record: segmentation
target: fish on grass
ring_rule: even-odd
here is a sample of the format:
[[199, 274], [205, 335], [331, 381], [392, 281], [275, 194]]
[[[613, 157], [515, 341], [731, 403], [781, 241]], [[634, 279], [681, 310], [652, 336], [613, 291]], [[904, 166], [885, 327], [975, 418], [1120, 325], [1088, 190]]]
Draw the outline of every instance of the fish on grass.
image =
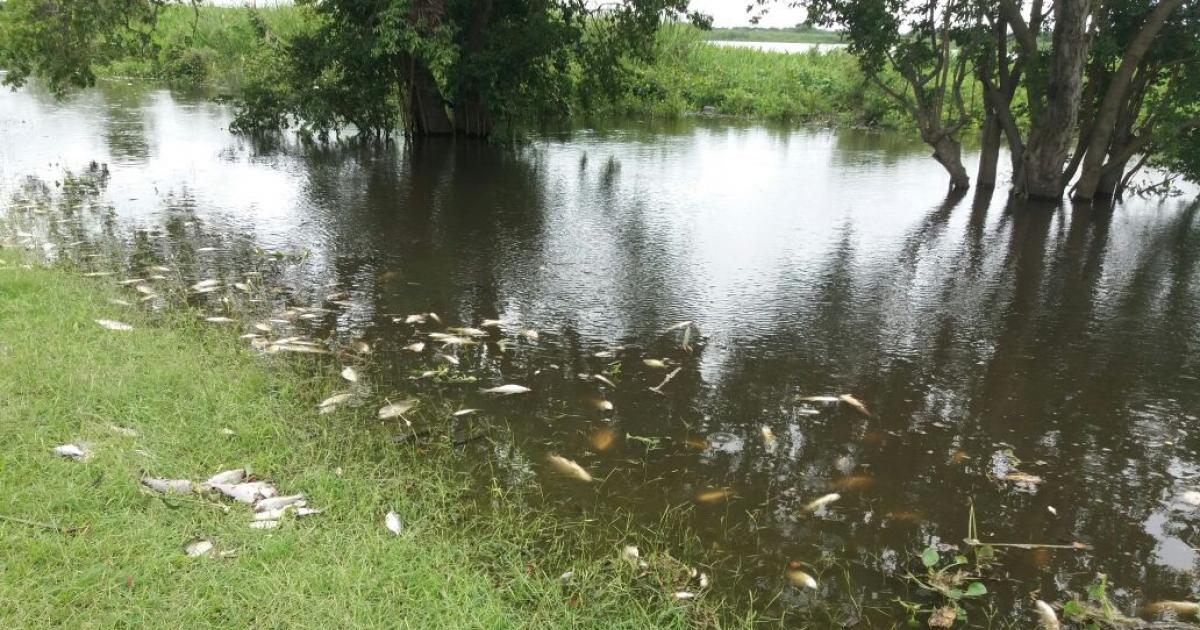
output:
[[216, 474], [209, 478], [205, 483], [211, 486], [219, 484], [234, 484], [241, 483], [246, 477], [246, 470], [241, 468], [223, 471]]
[[115, 331], [131, 331], [134, 329], [131, 325], [115, 320], [99, 319], [94, 322], [105, 329]]
[[160, 478], [144, 477], [140, 480], [142, 485], [156, 492], [163, 494], [188, 494], [192, 492], [194, 488], [193, 484], [190, 480], [182, 479], [170, 479]]
[[247, 482], [234, 484], [213, 484], [213, 489], [236, 501], [252, 505], [263, 499], [276, 496], [278, 491], [272, 486], [264, 482]]
[[557, 455], [549, 455], [547, 459], [552, 468], [557, 472], [563, 475], [580, 481], [589, 483], [594, 480], [590, 473], [576, 462]]
[[184, 550], [188, 558], [195, 558], [212, 555], [214, 549], [214, 545], [211, 541], [201, 539], [193, 542], [187, 545]]
[[269, 512], [282, 509], [293, 506], [302, 507], [306, 505], [303, 494], [295, 494], [295, 495], [271, 497], [260, 499], [255, 505], [255, 510], [259, 512]]
[[326, 414], [334, 412], [338, 407], [346, 402], [350, 399], [351, 394], [346, 392], [335, 394], [319, 403], [318, 408], [319, 413]]
[[814, 590], [818, 589], [818, 584], [814, 577], [802, 570], [802, 566], [799, 562], [793, 561], [788, 564], [786, 576], [790, 583], [799, 588], [806, 588]]
[[389, 511], [385, 516], [385, 527], [394, 535], [399, 536], [402, 531], [402, 523], [398, 514], [394, 511]]
[[64, 444], [54, 448], [53, 453], [58, 456], [77, 461], [82, 461], [86, 459], [90, 456], [90, 452], [86, 447], [76, 444]]
[[236, 323], [237, 320], [228, 317], [220, 316], [213, 316], [209, 317], [205, 317], [205, 321], [210, 323], [221, 324], [229, 324]]
[[836, 493], [831, 493], [820, 497], [810, 502], [804, 506], [803, 510], [810, 513], [814, 512], [835, 502], [841, 498], [840, 494]]
[[481, 392], [484, 393], [504, 396], [522, 394], [532, 391], [530, 388], [515, 384], [506, 384], [500, 386], [482, 389]]
[[358, 372], [351, 366], [346, 366], [341, 372], [342, 378], [349, 382], [357, 382], [359, 378]]
[[414, 399], [408, 399], [399, 401], [394, 403], [390, 403], [380, 408], [377, 415], [379, 420], [384, 420], [401, 417], [415, 407], [419, 402]]

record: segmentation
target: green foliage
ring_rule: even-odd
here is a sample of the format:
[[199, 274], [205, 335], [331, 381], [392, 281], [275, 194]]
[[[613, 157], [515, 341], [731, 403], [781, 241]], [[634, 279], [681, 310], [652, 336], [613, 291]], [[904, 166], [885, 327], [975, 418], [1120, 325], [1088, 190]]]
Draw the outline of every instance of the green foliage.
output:
[[844, 43], [843, 35], [838, 31], [818, 29], [805, 24], [801, 24], [794, 27], [788, 28], [739, 27], [727, 28], [715, 28], [706, 33], [706, 39], [720, 41], [739, 41], [826, 44], [833, 44]]

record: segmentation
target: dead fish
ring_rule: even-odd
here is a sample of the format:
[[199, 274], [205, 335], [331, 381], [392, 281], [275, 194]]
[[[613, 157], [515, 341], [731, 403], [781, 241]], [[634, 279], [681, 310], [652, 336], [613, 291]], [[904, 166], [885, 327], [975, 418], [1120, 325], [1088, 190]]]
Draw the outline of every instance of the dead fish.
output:
[[292, 510], [295, 506], [293, 504], [282, 508], [272, 510], [256, 512], [253, 516], [253, 521], [280, 520], [286, 516], [288, 512]]
[[90, 455], [89, 451], [83, 446], [75, 444], [65, 444], [54, 448], [53, 453], [58, 456], [78, 461], [82, 461]]
[[114, 275], [113, 272], [105, 271], [98, 272], [91, 272], [83, 274], [84, 277], [96, 278], [97, 277], [106, 277]]
[[636, 546], [630, 545], [625, 545], [622, 550], [622, 557], [626, 560], [636, 564], [640, 559], [640, 551]]
[[445, 345], [477, 345], [477, 342], [468, 338], [460, 336], [441, 333], [430, 333], [430, 338]]
[[402, 524], [399, 515], [393, 511], [389, 511], [385, 517], [385, 527], [395, 535], [400, 535], [402, 530]]
[[261, 332], [267, 333], [271, 333], [274, 329], [268, 323], [260, 322], [259, 323], [255, 323], [253, 327], [257, 330]]
[[1014, 471], [1005, 475], [1002, 479], [1015, 483], [1015, 484], [1033, 487], [1043, 482], [1042, 478], [1038, 476], [1018, 471]]
[[350, 382], [356, 382], [360, 379], [357, 372], [352, 366], [346, 366], [341, 372], [341, 377]]
[[530, 341], [537, 341], [539, 338], [539, 334], [537, 330], [531, 329], [524, 329], [518, 332], [519, 336], [526, 339]]
[[267, 511], [278, 510], [290, 506], [304, 503], [304, 494], [296, 494], [287, 496], [264, 498], [258, 501], [255, 505], [255, 511]]
[[598, 374], [592, 374], [591, 378], [606, 385], [612, 389], [616, 389], [616, 386], [614, 382], [608, 378], [602, 375]]
[[840, 398], [836, 396], [826, 396], [818, 395], [816, 396], [806, 396], [797, 398], [798, 401], [803, 402], [830, 404], [834, 404], [840, 402]]
[[725, 500], [732, 495], [732, 490], [725, 488], [699, 492], [695, 497], [695, 501], [701, 503], [712, 503]]
[[214, 247], [202, 247], [195, 250], [198, 253], [208, 253], [220, 251], [220, 248]]
[[402, 322], [410, 325], [415, 324], [423, 323], [427, 320], [427, 316], [424, 314], [411, 314], [406, 317]]
[[318, 412], [325, 414], [332, 413], [341, 404], [351, 399], [350, 398], [349, 392], [342, 392], [342, 394], [336, 394], [331, 396], [320, 402], [317, 407]]
[[589, 437], [589, 441], [593, 449], [599, 452], [607, 451], [612, 446], [616, 439], [616, 435], [615, 431], [606, 427], [595, 430]]
[[132, 278], [124, 280], [118, 282], [119, 285], [123, 286], [138, 285], [146, 282], [145, 278]]
[[276, 520], [264, 520], [260, 521], [254, 521], [248, 526], [253, 529], [265, 530], [277, 528], [280, 525], [280, 521]]
[[867, 489], [873, 486], [875, 479], [868, 475], [858, 474], [860, 475], [851, 475], [837, 479], [833, 482], [833, 486], [840, 491], [859, 491]]
[[777, 442], [776, 438], [772, 430], [769, 426], [763, 425], [760, 429], [764, 442], [769, 450], [773, 449], [776, 446]]
[[131, 325], [121, 322], [113, 320], [99, 319], [100, 320], [93, 320], [104, 329], [116, 331], [131, 331], [134, 329]]
[[793, 561], [788, 564], [786, 576], [789, 581], [798, 588], [807, 588], [815, 590], [819, 587], [815, 578], [802, 570], [800, 563]]
[[1038, 599], [1035, 603], [1035, 608], [1039, 617], [1042, 630], [1061, 630], [1061, 625], [1053, 608], [1047, 602]]
[[439, 353], [434, 356], [435, 359], [446, 363], [452, 365], [457, 366], [461, 363], [458, 358], [453, 356]]
[[498, 319], [484, 319], [480, 324], [480, 328], [496, 328], [500, 327], [506, 323], [505, 321]]
[[593, 354], [593, 357], [598, 358], [613, 358], [616, 354], [612, 351], [607, 350], [603, 351], [599, 351]]
[[236, 323], [237, 320], [231, 318], [220, 316], [214, 316], [210, 317], [206, 317], [205, 320], [206, 322], [218, 324], [229, 324]]
[[839, 401], [853, 408], [865, 416], [869, 417], [873, 416], [868, 409], [862, 402], [850, 394], [843, 394], [838, 397]]
[[256, 333], [248, 333], [239, 336], [239, 339], [252, 341], [257, 340], [263, 340], [262, 336]]
[[172, 479], [144, 477], [140, 480], [142, 485], [156, 492], [164, 494], [187, 494], [192, 492], [194, 488], [193, 484], [190, 480], [182, 479], [170, 480]]
[[547, 459], [552, 467], [561, 474], [585, 482], [593, 482], [593, 477], [581, 466], [573, 461], [557, 455], [549, 455]]
[[198, 282], [189, 288], [190, 291], [198, 293], [209, 292], [220, 287], [221, 283], [219, 280], [213, 279], [209, 279]]
[[527, 393], [533, 390], [529, 388], [515, 384], [508, 384], [480, 390], [484, 393], [500, 395], [513, 395]]
[[803, 509], [808, 512], [814, 512], [840, 499], [840, 494], [836, 493], [830, 493], [816, 499], [805, 505]]
[[562, 574], [559, 579], [560, 583], [564, 585], [569, 585], [574, 575], [574, 571], [567, 571]]
[[233, 284], [234, 288], [242, 292], [247, 294], [252, 293], [253, 290], [250, 284], [239, 282]]
[[681, 601], [689, 600], [694, 598], [695, 594], [690, 592], [684, 591], [678, 591], [673, 594], [673, 598], [676, 600]]
[[193, 542], [186, 546], [184, 550], [187, 557], [194, 558], [210, 555], [214, 548], [213, 542], [201, 539]]
[[662, 360], [658, 359], [644, 359], [642, 362], [645, 366], [656, 369], [665, 369], [669, 366]]
[[137, 431], [131, 428], [126, 427], [114, 424], [113, 424], [108, 428], [115, 433], [129, 437], [137, 437], [138, 435]]
[[351, 349], [355, 352], [359, 354], [370, 354], [372, 351], [371, 346], [367, 342], [361, 341], [357, 341], [351, 344]]
[[591, 398], [587, 400], [588, 405], [598, 411], [605, 412], [613, 411], [614, 407], [612, 402], [602, 398]]
[[411, 352], [418, 353], [422, 352], [425, 348], [425, 342], [416, 342], [405, 347], [404, 349]]
[[399, 401], [395, 403], [390, 403], [380, 408], [377, 415], [379, 420], [385, 420], [403, 416], [417, 405], [419, 401], [412, 399], [408, 399]]
[[1193, 490], [1189, 491], [1185, 491], [1179, 495], [1179, 499], [1186, 504], [1193, 506], [1200, 506], [1200, 492]]
[[224, 495], [239, 502], [253, 505], [262, 499], [276, 496], [277, 492], [273, 486], [264, 482], [246, 482], [234, 484], [213, 484], [212, 488]]
[[135, 290], [139, 293], [144, 295], [151, 296], [156, 294], [155, 290], [151, 287], [144, 284], [140, 284], [135, 286]]
[[314, 508], [302, 507], [297, 507], [294, 511], [294, 516], [298, 518], [314, 515], [321, 514], [323, 510]]
[[173, 270], [169, 267], [156, 265], [157, 266], [152, 266], [147, 269], [148, 271], [156, 273], [169, 273]]
[[237, 484], [243, 481], [247, 474], [245, 469], [233, 469], [220, 472], [210, 477], [205, 483], [210, 486], [221, 484]]
[[1159, 601], [1145, 605], [1144, 610], [1151, 615], [1159, 615], [1165, 612], [1170, 612], [1180, 616], [1195, 616], [1200, 613], [1200, 603], [1184, 601]]
[[663, 333], [671, 332], [677, 330], [684, 328], [689, 328], [693, 325], [694, 321], [692, 320], [687, 320], [678, 322], [670, 326], [663, 330]]
[[272, 343], [267, 348], [268, 353], [287, 352], [306, 354], [329, 354], [328, 350], [313, 345], [289, 343]]
[[465, 327], [453, 327], [447, 329], [450, 331], [462, 335], [470, 337], [485, 337], [490, 334], [480, 328]]
[[477, 413], [481, 410], [473, 408], [465, 408], [453, 412], [452, 416], [457, 417], [461, 417]]

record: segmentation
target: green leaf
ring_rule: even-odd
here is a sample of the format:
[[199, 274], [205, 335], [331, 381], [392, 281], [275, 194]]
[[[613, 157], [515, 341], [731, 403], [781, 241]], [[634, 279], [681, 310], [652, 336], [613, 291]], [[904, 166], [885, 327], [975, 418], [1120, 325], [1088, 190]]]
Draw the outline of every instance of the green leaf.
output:
[[948, 597], [952, 600], [958, 600], [962, 598], [964, 594], [961, 589], [951, 589], [948, 593]]
[[963, 555], [956, 555], [953, 561], [957, 564], [965, 564], [969, 561], [967, 557]]
[[993, 558], [995, 554], [994, 548], [987, 544], [976, 547], [975, 553], [977, 561], [987, 559]]
[[921, 557], [923, 563], [926, 568], [932, 568], [937, 565], [940, 559], [937, 551], [935, 547], [931, 546], [924, 550]]
[[969, 584], [965, 594], [968, 597], [979, 597], [987, 594], [986, 586], [980, 582], [973, 582]]
[[1085, 610], [1081, 604], [1075, 600], [1071, 600], [1063, 605], [1063, 610], [1064, 616], [1075, 618], [1079, 618], [1085, 616]]

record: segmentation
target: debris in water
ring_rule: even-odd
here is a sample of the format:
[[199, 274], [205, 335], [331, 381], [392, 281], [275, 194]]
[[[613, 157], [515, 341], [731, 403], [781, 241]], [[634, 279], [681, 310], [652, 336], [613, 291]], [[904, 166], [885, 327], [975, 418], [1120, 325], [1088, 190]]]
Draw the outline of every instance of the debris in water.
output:
[[603, 398], [591, 398], [587, 400], [587, 403], [597, 411], [606, 412], [612, 411], [614, 408], [613, 403]]
[[357, 372], [352, 366], [346, 366], [341, 372], [341, 377], [350, 382], [356, 382], [360, 379]]
[[873, 415], [868, 409], [865, 404], [850, 394], [843, 394], [838, 397], [839, 401], [853, 408], [865, 416], [870, 417]]
[[1003, 478], [1004, 480], [1029, 489], [1036, 489], [1037, 485], [1043, 482], [1042, 478], [1038, 476], [1018, 471], [1007, 473]]
[[194, 487], [190, 480], [182, 479], [173, 479], [142, 477], [141, 484], [156, 492], [164, 494], [187, 494], [192, 492]]
[[115, 433], [128, 437], [137, 437], [138, 435], [137, 431], [131, 428], [126, 427], [114, 424], [113, 424], [108, 428]]
[[211, 555], [214, 548], [213, 542], [201, 539], [188, 544], [185, 548], [186, 557], [194, 558]]
[[250, 523], [249, 527], [253, 529], [265, 530], [277, 528], [280, 524], [280, 520], [262, 520]]
[[324, 414], [332, 413], [342, 404], [350, 400], [351, 394], [347, 392], [337, 393], [322, 401], [318, 406], [319, 413]]
[[393, 511], [389, 511], [385, 517], [385, 527], [395, 535], [400, 535], [402, 528], [401, 520], [398, 514]]
[[557, 455], [549, 455], [547, 458], [552, 467], [561, 474], [585, 482], [593, 482], [593, 477], [581, 466], [573, 461]]
[[425, 348], [425, 342], [416, 342], [405, 347], [404, 349], [416, 353], [421, 353]]
[[800, 563], [793, 561], [788, 564], [786, 576], [791, 583], [798, 588], [807, 588], [815, 590], [819, 587], [816, 580], [810, 575], [802, 570]]
[[731, 489], [723, 488], [699, 492], [695, 497], [696, 502], [703, 503], [712, 503], [725, 500], [733, 494]]
[[83, 461], [90, 455], [89, 451], [83, 446], [75, 444], [65, 444], [54, 448], [53, 453], [59, 456], [77, 461]]
[[1192, 506], [1200, 506], [1200, 492], [1194, 490], [1182, 492], [1179, 497], [1182, 502]]
[[1041, 600], [1035, 601], [1035, 608], [1039, 616], [1042, 630], [1061, 630], [1061, 626], [1054, 610], [1049, 604]]
[[500, 395], [513, 395], [525, 393], [532, 391], [530, 388], [515, 384], [508, 384], [480, 390], [484, 393]]
[[133, 326], [117, 321], [113, 320], [100, 319], [94, 321], [99, 325], [107, 330], [120, 331], [133, 331]]
[[830, 493], [816, 499], [804, 506], [804, 510], [808, 512], [814, 512], [840, 499], [840, 494], [836, 493]]
[[401, 417], [417, 405], [418, 401], [414, 399], [408, 399], [399, 401], [395, 403], [390, 403], [380, 408], [377, 415], [380, 420], [384, 420]]
[[864, 490], [873, 486], [875, 480], [871, 476], [863, 474], [849, 475], [838, 479], [834, 481], [833, 486], [840, 491], [857, 491]]
[[1051, 514], [1057, 516], [1057, 509], [1053, 506], [1047, 506], [1047, 511]]

